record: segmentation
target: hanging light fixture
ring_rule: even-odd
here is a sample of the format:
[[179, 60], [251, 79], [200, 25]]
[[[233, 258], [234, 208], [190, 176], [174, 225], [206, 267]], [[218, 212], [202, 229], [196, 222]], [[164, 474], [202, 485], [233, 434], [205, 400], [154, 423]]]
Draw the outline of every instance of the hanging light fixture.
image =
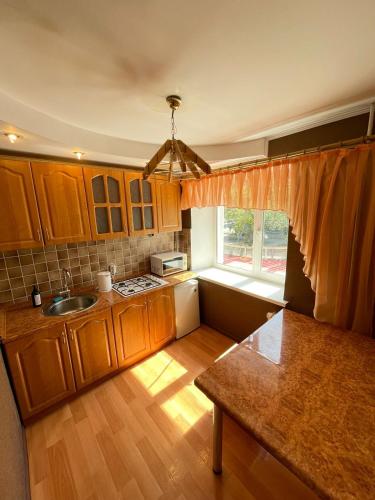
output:
[[146, 165], [143, 176], [146, 180], [152, 173], [154, 173], [165, 157], [169, 152], [169, 179], [171, 182], [174, 172], [174, 164], [178, 164], [182, 173], [186, 173], [189, 169], [195, 178], [199, 179], [201, 176], [200, 169], [203, 173], [207, 174], [211, 173], [211, 166], [200, 157], [190, 148], [181, 141], [175, 138], [176, 133], [176, 129], [174, 117], [175, 112], [179, 107], [182, 101], [181, 97], [176, 95], [168, 95], [166, 100], [171, 109], [171, 139], [168, 139], [159, 149]]

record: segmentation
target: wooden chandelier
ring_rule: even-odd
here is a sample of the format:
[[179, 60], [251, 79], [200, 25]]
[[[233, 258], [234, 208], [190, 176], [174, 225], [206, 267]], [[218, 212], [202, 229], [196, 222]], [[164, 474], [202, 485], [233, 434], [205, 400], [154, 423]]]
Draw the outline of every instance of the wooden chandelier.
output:
[[166, 98], [166, 100], [172, 110], [171, 119], [172, 138], [166, 141], [149, 161], [145, 167], [143, 175], [146, 180], [155, 171], [169, 152], [169, 180], [171, 180], [174, 172], [174, 164], [178, 163], [181, 171], [183, 174], [188, 172], [188, 169], [196, 179], [200, 179], [201, 175], [200, 170], [205, 174], [211, 174], [211, 166], [205, 161], [183, 142], [183, 141], [175, 139], [176, 130], [174, 120], [174, 113], [181, 103], [181, 98], [175, 95], [171, 95]]

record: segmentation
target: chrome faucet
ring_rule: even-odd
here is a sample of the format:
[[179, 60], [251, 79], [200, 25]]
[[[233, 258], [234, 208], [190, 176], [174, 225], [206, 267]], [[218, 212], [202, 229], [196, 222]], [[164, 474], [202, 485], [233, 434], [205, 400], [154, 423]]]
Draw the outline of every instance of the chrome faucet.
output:
[[60, 290], [59, 295], [64, 296], [66, 297], [64, 298], [70, 298], [70, 290], [68, 287], [68, 281], [71, 277], [71, 275], [69, 271], [65, 268], [63, 268], [62, 271], [62, 275], [63, 287], [61, 291]]

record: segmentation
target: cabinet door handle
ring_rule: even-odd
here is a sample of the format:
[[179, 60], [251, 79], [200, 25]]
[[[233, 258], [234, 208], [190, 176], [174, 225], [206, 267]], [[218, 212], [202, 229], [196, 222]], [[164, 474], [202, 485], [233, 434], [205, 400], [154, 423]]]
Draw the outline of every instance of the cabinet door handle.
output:
[[70, 340], [72, 340], [73, 342], [74, 338], [74, 333], [73, 329], [70, 328], [69, 332], [70, 334]]
[[64, 330], [61, 334], [61, 336], [63, 344], [67, 343], [66, 342], [66, 334]]
[[37, 231], [37, 235], [38, 241], [42, 241], [42, 238], [41, 231], [38, 227]]
[[45, 227], [45, 232], [47, 240], [51, 239], [50, 238], [49, 234], [48, 227]]

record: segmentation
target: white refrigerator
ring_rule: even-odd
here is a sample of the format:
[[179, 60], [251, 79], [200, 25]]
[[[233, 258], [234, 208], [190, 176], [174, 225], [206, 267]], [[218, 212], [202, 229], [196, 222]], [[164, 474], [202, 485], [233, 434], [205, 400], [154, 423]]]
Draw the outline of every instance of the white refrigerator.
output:
[[177, 339], [182, 337], [196, 329], [200, 326], [199, 298], [198, 287], [198, 281], [193, 279], [177, 285], [174, 287], [176, 319], [176, 337]]

